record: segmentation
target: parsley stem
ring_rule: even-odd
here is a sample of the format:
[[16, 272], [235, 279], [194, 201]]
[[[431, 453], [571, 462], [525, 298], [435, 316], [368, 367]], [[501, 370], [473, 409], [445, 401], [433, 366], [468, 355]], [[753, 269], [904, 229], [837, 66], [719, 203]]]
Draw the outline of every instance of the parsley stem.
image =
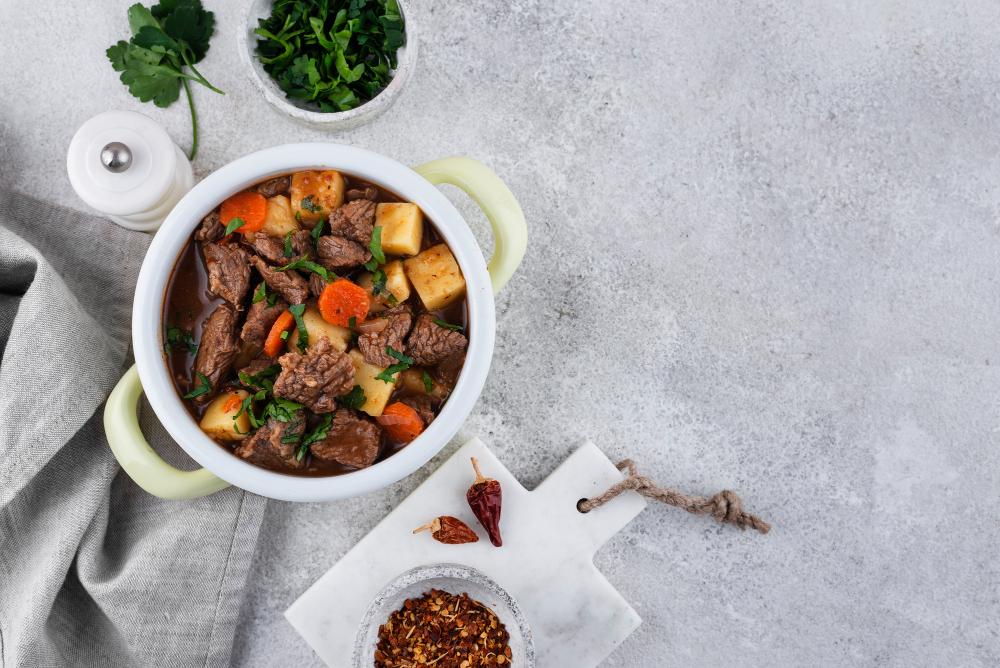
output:
[[211, 85], [196, 69], [188, 57], [184, 49], [181, 49], [181, 55], [186, 65], [197, 77], [186, 77], [197, 81], [211, 90], [219, 94], [225, 95], [225, 93]]
[[189, 103], [192, 121], [193, 141], [192, 149], [189, 157], [189, 161], [193, 161], [197, 152], [198, 144], [198, 131], [195, 110], [189, 87], [186, 79], [182, 79], [182, 81]]

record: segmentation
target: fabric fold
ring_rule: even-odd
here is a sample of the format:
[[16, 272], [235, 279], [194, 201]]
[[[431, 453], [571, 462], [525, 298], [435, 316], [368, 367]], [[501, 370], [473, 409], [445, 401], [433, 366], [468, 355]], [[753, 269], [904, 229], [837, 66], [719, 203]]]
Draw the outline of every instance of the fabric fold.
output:
[[[103, 430], [103, 403], [129, 364], [131, 310], [136, 277], [151, 237], [117, 227], [102, 218], [88, 216], [0, 190], [0, 479], [0, 666], [228, 666], [239, 607], [266, 500], [235, 488], [192, 501], [167, 501], [150, 496], [121, 472], [108, 446]], [[168, 462], [189, 469], [196, 466], [169, 437], [144, 400], [138, 417], [148, 441]]]

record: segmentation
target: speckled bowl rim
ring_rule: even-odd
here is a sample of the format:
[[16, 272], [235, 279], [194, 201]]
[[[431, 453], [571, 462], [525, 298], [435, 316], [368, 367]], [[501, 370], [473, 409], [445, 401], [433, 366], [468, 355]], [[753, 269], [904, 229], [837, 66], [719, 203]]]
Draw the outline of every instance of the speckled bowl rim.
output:
[[254, 87], [275, 110], [295, 121], [314, 128], [328, 130], [348, 130], [370, 121], [381, 115], [393, 105], [411, 76], [416, 62], [418, 47], [417, 33], [408, 0], [397, 0], [404, 23], [405, 44], [397, 53], [398, 57], [397, 66], [389, 83], [375, 98], [349, 111], [327, 113], [309, 110], [298, 106], [286, 97], [276, 82], [267, 75], [259, 61], [254, 57], [256, 18], [252, 16], [252, 8], [261, 0], [247, 0], [244, 6], [243, 21], [237, 37], [239, 54], [244, 70]]
[[451, 563], [419, 566], [403, 573], [388, 584], [377, 594], [367, 609], [359, 625], [356, 636], [351, 665], [355, 668], [361, 668], [367, 666], [365, 659], [370, 648], [366, 647], [368, 632], [372, 624], [382, 624], [381, 620], [374, 619], [382, 610], [382, 602], [408, 587], [423, 581], [438, 578], [453, 578], [465, 580], [479, 585], [493, 593], [511, 612], [517, 622], [520, 634], [524, 641], [525, 665], [515, 668], [535, 668], [535, 658], [533, 640], [527, 619], [512, 596], [492, 579], [480, 571], [464, 565]]

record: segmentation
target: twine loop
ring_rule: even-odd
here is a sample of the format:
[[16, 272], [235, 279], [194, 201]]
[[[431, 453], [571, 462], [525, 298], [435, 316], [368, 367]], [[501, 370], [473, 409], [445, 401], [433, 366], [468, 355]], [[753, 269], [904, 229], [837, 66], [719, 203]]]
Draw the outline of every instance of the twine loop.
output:
[[620, 472], [628, 468], [628, 477], [614, 485], [601, 495], [590, 499], [581, 499], [576, 506], [581, 513], [586, 513], [629, 491], [634, 491], [645, 497], [655, 499], [672, 506], [681, 508], [692, 514], [701, 515], [710, 514], [718, 521], [725, 524], [733, 524], [742, 531], [751, 528], [763, 535], [768, 533], [771, 526], [758, 517], [744, 510], [740, 497], [732, 490], [724, 490], [714, 495], [711, 499], [703, 497], [684, 495], [672, 489], [659, 487], [648, 477], [640, 476], [635, 462], [630, 459], [625, 459], [616, 466]]

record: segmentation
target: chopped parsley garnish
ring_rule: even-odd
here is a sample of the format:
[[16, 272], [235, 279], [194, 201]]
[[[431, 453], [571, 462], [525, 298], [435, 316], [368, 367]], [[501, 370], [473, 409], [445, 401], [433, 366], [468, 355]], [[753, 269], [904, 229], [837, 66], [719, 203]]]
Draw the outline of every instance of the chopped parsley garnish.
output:
[[286, 233], [284, 247], [284, 258], [291, 258], [293, 255], [293, 250], [291, 244], [291, 238], [293, 231], [290, 230]]
[[194, 398], [211, 392], [211, 385], [206, 376], [201, 372], [197, 372], [197, 374], [200, 379], [200, 384], [193, 390], [182, 398], [189, 399]]
[[301, 434], [294, 430], [303, 422], [300, 418], [286, 428], [284, 436], [280, 439], [282, 443], [294, 443], [299, 441]]
[[437, 325], [443, 327], [453, 330], [460, 331], [464, 331], [464, 327], [457, 325], [451, 324], [437, 318], [433, 318], [432, 322]]
[[298, 337], [297, 348], [304, 354], [308, 345], [309, 337], [302, 315], [305, 309], [305, 304], [292, 304], [288, 310], [293, 315], [298, 331]]
[[251, 303], [257, 303], [263, 300], [267, 297], [266, 292], [266, 283], [262, 282], [259, 287], [255, 292]]
[[267, 308], [271, 308], [275, 305], [277, 297], [277, 293], [272, 293], [268, 298], [267, 300], [268, 304]]
[[345, 407], [353, 409], [360, 409], [367, 401], [363, 388], [359, 385], [355, 385], [349, 393], [341, 397], [340, 400]]
[[283, 330], [279, 335], [279, 337], [283, 340], [287, 340], [289, 335], [289, 331], [287, 330]]
[[351, 316], [349, 319], [349, 329], [351, 341], [353, 343], [357, 343], [358, 338], [358, 334], [355, 329], [357, 318], [356, 316]]
[[433, 382], [431, 378], [426, 371], [422, 371], [422, 379], [425, 390], [427, 393], [431, 393], [433, 390]]
[[301, 200], [300, 208], [308, 211], [313, 213], [317, 213], [321, 211], [323, 207], [314, 203], [313, 200], [314, 196], [311, 195], [306, 197]]
[[405, 355], [395, 350], [391, 346], [387, 346], [385, 352], [388, 355], [396, 359], [400, 360], [400, 362], [389, 366], [376, 376], [376, 379], [381, 380], [385, 383], [394, 383], [394, 375], [409, 368], [413, 362], [413, 358]]
[[315, 247], [317, 252], [319, 252], [319, 241], [324, 223], [322, 216], [321, 216], [311, 232], [311, 236]]
[[326, 437], [328, 430], [332, 423], [332, 413], [326, 413], [323, 417], [320, 423], [310, 432], [304, 435], [296, 454], [296, 460], [301, 460], [307, 451], [310, 445], [323, 439]]
[[243, 226], [246, 222], [240, 217], [235, 217], [230, 220], [225, 229], [224, 235], [228, 235], [232, 233], [236, 230]]
[[337, 275], [333, 272], [314, 262], [305, 259], [292, 262], [282, 267], [274, 269], [277, 271], [285, 271], [293, 269], [304, 269], [319, 275], [329, 283], [338, 278]]
[[298, 222], [301, 222], [301, 218], [300, 211], [296, 211], [295, 213], [295, 217]]
[[386, 259], [381, 244], [381, 226], [375, 226], [371, 240], [369, 244], [369, 249], [373, 255], [373, 260], [377, 260], [378, 264], [386, 264]]
[[177, 327], [168, 327], [165, 333], [164, 349], [167, 355], [170, 355], [175, 349], [180, 350], [186, 350], [193, 356], [197, 356], [198, 347], [190, 333], [184, 332]]

